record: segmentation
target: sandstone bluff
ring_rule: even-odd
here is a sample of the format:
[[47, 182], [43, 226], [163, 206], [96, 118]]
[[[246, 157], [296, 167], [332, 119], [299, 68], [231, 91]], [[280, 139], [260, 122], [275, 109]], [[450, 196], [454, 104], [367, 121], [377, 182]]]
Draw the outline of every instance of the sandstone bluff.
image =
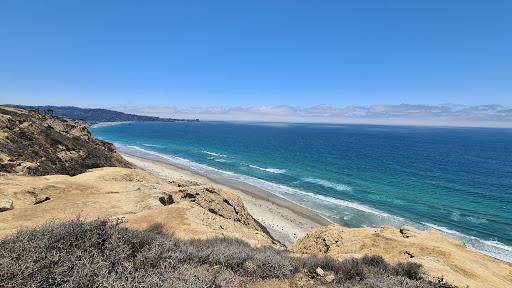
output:
[[[0, 239], [8, 239], [19, 229], [38, 227], [50, 221], [61, 221], [77, 219], [91, 220], [99, 218], [120, 219], [124, 227], [140, 230], [149, 229], [157, 225], [162, 233], [185, 240], [230, 237], [243, 240], [252, 247], [271, 247], [292, 257], [303, 257], [307, 255], [325, 255], [340, 259], [370, 255], [381, 255], [392, 264], [407, 261], [420, 264], [424, 267], [423, 274], [424, 279], [419, 282], [395, 274], [386, 276], [394, 281], [393, 287], [451, 287], [447, 283], [472, 287], [512, 287], [512, 265], [467, 249], [462, 243], [448, 238], [435, 230], [421, 231], [411, 228], [396, 229], [391, 227], [371, 228], [346, 228], [334, 225], [319, 228], [312, 231], [289, 248], [272, 238], [263, 226], [250, 215], [237, 193], [225, 190], [218, 186], [206, 184], [183, 177], [164, 179], [135, 168], [115, 151], [113, 145], [93, 138], [86, 127], [76, 122], [30, 111], [5, 107], [0, 108]], [[302, 266], [293, 277], [283, 275], [256, 283], [242, 279], [234, 287], [353, 287], [349, 286], [333, 286], [342, 274], [335, 274], [333, 262], [315, 260], [313, 267]], [[358, 280], [356, 287], [388, 287], [368, 274], [367, 278]]]

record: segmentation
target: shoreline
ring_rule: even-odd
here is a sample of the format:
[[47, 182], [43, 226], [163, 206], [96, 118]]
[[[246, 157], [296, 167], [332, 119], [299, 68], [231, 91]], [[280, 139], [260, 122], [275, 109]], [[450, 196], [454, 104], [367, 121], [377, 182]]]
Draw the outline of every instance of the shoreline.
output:
[[121, 124], [131, 123], [134, 121], [113, 121], [111, 122], [100, 122], [93, 124], [92, 124], [87, 128], [96, 128], [106, 126], [120, 125]]
[[[175, 170], [185, 171], [194, 178], [202, 179], [203, 182], [228, 188], [239, 195], [246, 207], [256, 220], [266, 227], [272, 236], [287, 246], [294, 243], [309, 231], [315, 228], [332, 224], [338, 224], [318, 214], [311, 209], [280, 196], [248, 183], [240, 182], [235, 182], [230, 180], [217, 177], [209, 177], [195, 171], [191, 168], [189, 170], [185, 164], [180, 164], [171, 163], [155, 155], [140, 154], [118, 149], [118, 151], [124, 158], [131, 157], [137, 162], [145, 161], [153, 163], [158, 163], [159, 166], [170, 167]], [[434, 230], [443, 233], [447, 238], [456, 240], [462, 242], [469, 249], [484, 255], [510, 263], [511, 262], [502, 251], [490, 250], [484, 250], [478, 245], [489, 245], [487, 241], [470, 236], [457, 233], [451, 233], [439, 227], [421, 222], [424, 227], [411, 226], [421, 230]], [[160, 177], [167, 178], [157, 169], [148, 169], [139, 165], [131, 163], [145, 170]], [[300, 219], [302, 223], [301, 227], [294, 227], [296, 221], [292, 220], [293, 218]], [[502, 246], [491, 245], [495, 249], [507, 251], [509, 247], [502, 248]], [[277, 222], [284, 222], [287, 224], [275, 225], [275, 218], [282, 218]], [[405, 224], [399, 227], [394, 226], [392, 227], [399, 228], [410, 225]], [[314, 225], [303, 225], [308, 222]], [[284, 217], [282, 211], [286, 211]]]
[[230, 190], [237, 194], [241, 199], [249, 212], [256, 220], [264, 226], [275, 239], [288, 246], [294, 243], [313, 229], [323, 226], [329, 225], [334, 223], [307, 208], [281, 197], [248, 184], [243, 187], [233, 185], [228, 182], [224, 182], [201, 175], [195, 172], [179, 166], [163, 161], [131, 154], [123, 151], [118, 153], [135, 166], [154, 175], [168, 180], [178, 178], [202, 183], [207, 185], [211, 185]]

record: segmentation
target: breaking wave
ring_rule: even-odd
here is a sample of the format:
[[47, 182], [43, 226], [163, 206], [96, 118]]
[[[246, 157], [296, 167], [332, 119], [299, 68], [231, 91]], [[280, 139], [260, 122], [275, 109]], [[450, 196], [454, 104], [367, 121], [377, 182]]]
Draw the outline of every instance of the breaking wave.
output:
[[148, 147], [154, 147], [161, 148], [165, 146], [153, 144], [148, 144], [144, 143], [145, 144], [141, 144]]
[[353, 189], [349, 186], [344, 184], [338, 183], [333, 182], [321, 179], [309, 177], [301, 179], [303, 180], [303, 181], [315, 184], [320, 185], [324, 187], [331, 188], [340, 191], [350, 191]]
[[283, 169], [269, 168], [263, 168], [255, 165], [247, 164], [246, 165], [252, 168], [257, 169], [263, 171], [269, 172], [271, 173], [282, 174], [286, 173], [287, 170]]
[[216, 153], [203, 150], [203, 151], [200, 152], [213, 156], [222, 157], [227, 157], [227, 155], [221, 154]]
[[[147, 150], [136, 146], [122, 145], [115, 143], [119, 150], [126, 153], [155, 160], [164, 160], [176, 166], [191, 170], [205, 176], [220, 180], [224, 179], [234, 183], [239, 182], [253, 186], [263, 190], [307, 208], [313, 209], [321, 216], [334, 222], [341, 217], [335, 217], [331, 214], [323, 212], [322, 206], [330, 206], [334, 205], [340, 209], [347, 209], [354, 212], [341, 216], [344, 219], [352, 217], [353, 213], [363, 213], [379, 219], [380, 225], [391, 225], [397, 227], [404, 225], [410, 225], [412, 222], [405, 219], [356, 202], [348, 201], [304, 191], [299, 189], [236, 173], [222, 170], [188, 160], [180, 157], [169, 155]], [[421, 228], [429, 227], [440, 231], [455, 239], [462, 241], [471, 249], [504, 261], [512, 262], [512, 247], [506, 245], [498, 241], [486, 240], [464, 234], [444, 227], [429, 223], [413, 223], [414, 226]], [[343, 184], [336, 183], [314, 178], [305, 178], [303, 181], [322, 185], [336, 189], [344, 189], [351, 188]], [[277, 172], [267, 171], [274, 168], [263, 168], [255, 166], [256, 169], [260, 168], [265, 171], [275, 173]], [[283, 169], [274, 169], [280, 172]]]

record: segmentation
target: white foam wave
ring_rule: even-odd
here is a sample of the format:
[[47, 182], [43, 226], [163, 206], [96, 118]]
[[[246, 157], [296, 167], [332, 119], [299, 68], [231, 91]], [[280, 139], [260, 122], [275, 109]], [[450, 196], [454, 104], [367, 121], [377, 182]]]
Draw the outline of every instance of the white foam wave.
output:
[[286, 173], [287, 170], [283, 169], [269, 168], [265, 168], [254, 165], [248, 164], [249, 167], [263, 171], [279, 174], [283, 174]]
[[486, 219], [477, 217], [467, 216], [465, 219], [470, 222], [477, 224], [487, 223], [488, 221]]
[[227, 157], [227, 155], [221, 154], [216, 153], [203, 150], [204, 151], [200, 151], [203, 153], [214, 156], [221, 157]]
[[395, 222], [405, 222], [405, 219], [397, 216], [391, 215], [376, 209], [357, 203], [338, 199], [326, 196], [314, 194], [312, 193], [300, 191], [302, 193], [314, 198], [342, 206], [351, 208], [365, 212], [377, 215], [382, 217], [386, 217], [391, 218], [395, 220]]
[[390, 215], [376, 209], [360, 204], [325, 196], [303, 191], [298, 189], [256, 178], [218, 169], [191, 161], [180, 157], [167, 155], [151, 151], [135, 146], [125, 146], [131, 148], [132, 148], [145, 153], [151, 154], [170, 161], [175, 164], [188, 168], [204, 175], [205, 174], [209, 175], [213, 172], [221, 174], [219, 176], [228, 177], [233, 180], [237, 180], [254, 186], [269, 192], [277, 196], [285, 198], [282, 194], [296, 195], [300, 194], [305, 196], [343, 206], [378, 215], [380, 216], [391, 217], [398, 219], [403, 219], [399, 217]]
[[[172, 163], [182, 167], [190, 169], [199, 173], [209, 175], [208, 171], [218, 172], [227, 175], [237, 175], [231, 172], [221, 170], [205, 165], [194, 162], [180, 157], [163, 154], [156, 152], [144, 149], [137, 146], [128, 145], [124, 147], [126, 147], [134, 149], [144, 153], [153, 155], [159, 158], [162, 158], [171, 162]], [[119, 150], [123, 150], [121, 146]]]
[[328, 188], [332, 188], [339, 191], [350, 191], [353, 189], [349, 186], [344, 184], [332, 182], [326, 180], [315, 178], [309, 177], [301, 179], [303, 180], [303, 181], [311, 183], [320, 185]]
[[180, 157], [167, 155], [151, 151], [135, 146], [125, 146], [166, 159], [174, 163], [191, 169], [199, 173], [209, 175], [213, 172], [218, 173], [222, 176], [226, 177], [227, 176], [231, 179], [240, 181], [254, 186], [269, 192], [275, 195], [285, 198], [282, 194], [297, 195], [301, 195], [338, 205], [351, 208], [384, 217], [388, 217], [406, 221], [400, 217], [391, 215], [373, 208], [354, 202], [347, 201], [303, 191], [298, 189], [256, 178], [222, 170], [188, 160]]
[[298, 189], [279, 184], [274, 183], [264, 180], [252, 177], [243, 175], [235, 174], [238, 178], [244, 182], [252, 185], [267, 191], [278, 196], [286, 198], [279, 194], [302, 195], [319, 200], [346, 207], [373, 214], [383, 217], [388, 217], [396, 219], [396, 220], [405, 221], [403, 218], [396, 216], [391, 215], [373, 208], [354, 202], [347, 201], [325, 196], [303, 191]]
[[487, 219], [481, 218], [474, 216], [461, 216], [460, 212], [456, 211], [454, 211], [450, 217], [452, 220], [457, 221], [461, 221], [461, 220], [470, 222], [476, 224], [488, 223]]
[[164, 147], [161, 145], [149, 144], [143, 143], [145, 144], [141, 144], [148, 147], [154, 147], [160, 148]]
[[218, 162], [225, 163], [229, 163], [232, 162], [223, 158], [207, 157], [207, 159], [212, 160]]
[[[347, 201], [303, 191], [298, 189], [252, 177], [218, 169], [175, 156], [167, 155], [151, 151], [135, 146], [127, 146], [119, 145], [121, 150], [126, 147], [167, 160], [171, 163], [189, 169], [205, 176], [221, 177], [233, 181], [240, 181], [264, 190], [275, 195], [286, 199], [302, 206], [298, 203], [289, 197], [285, 197], [285, 195], [296, 196], [302, 195], [310, 199], [314, 199], [354, 209], [389, 219], [394, 219], [393, 221], [399, 224], [408, 222], [400, 217], [388, 214], [373, 208], [354, 202]], [[441, 231], [465, 243], [471, 248], [485, 254], [508, 262], [512, 262], [512, 247], [496, 241], [484, 240], [429, 223], [421, 223], [424, 225]]]

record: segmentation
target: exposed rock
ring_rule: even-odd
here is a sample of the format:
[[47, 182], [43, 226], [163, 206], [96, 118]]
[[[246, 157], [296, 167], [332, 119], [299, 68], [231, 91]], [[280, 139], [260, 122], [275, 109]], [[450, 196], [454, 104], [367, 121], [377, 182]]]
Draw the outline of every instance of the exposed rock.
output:
[[51, 200], [51, 198], [47, 195], [36, 195], [35, 199], [34, 200], [34, 205], [40, 204], [47, 201]]
[[240, 198], [235, 194], [216, 187], [193, 186], [186, 189], [181, 189], [173, 193], [176, 202], [187, 201], [193, 202], [211, 213], [240, 223], [259, 231], [266, 231], [248, 212], [244, 206]]
[[104, 141], [94, 139], [87, 128], [78, 122], [32, 112], [26, 110], [0, 106], [0, 172], [5, 172], [29, 175], [46, 175], [57, 174], [76, 175], [84, 172], [91, 168], [108, 167], [132, 167], [129, 163], [117, 154], [113, 145]]
[[320, 267], [318, 267], [315, 271], [320, 277], [324, 277], [325, 275], [325, 274], [324, 270]]
[[412, 229], [409, 227], [403, 227], [399, 229], [399, 231], [403, 238], [408, 238], [412, 237]]
[[335, 275], [331, 273], [330, 273], [324, 277], [325, 282], [330, 283], [335, 280]]
[[[309, 233], [304, 237], [298, 240], [292, 248], [292, 249], [298, 253], [313, 253], [328, 254], [332, 247], [336, 247], [341, 245], [343, 238], [343, 231], [341, 227], [337, 225], [332, 225], [324, 227], [326, 228], [322, 230], [315, 230]], [[331, 227], [334, 229], [329, 229]]]
[[159, 201], [163, 206], [167, 206], [175, 203], [174, 199], [173, 199], [172, 195], [164, 195], [159, 197]]
[[13, 201], [9, 199], [0, 199], [0, 212], [3, 212], [8, 210], [12, 210], [13, 208]]
[[[99, 217], [114, 217], [124, 218], [127, 226], [144, 229], [159, 225], [165, 233], [171, 233], [178, 237], [186, 239], [230, 236], [242, 239], [254, 245], [271, 245], [277, 247], [283, 246], [275, 242], [258, 224], [247, 211], [240, 199], [235, 193], [214, 188], [206, 190], [207, 186], [195, 186], [179, 188], [165, 180], [138, 169], [114, 168], [109, 167], [90, 170], [77, 176], [54, 175], [39, 177], [0, 173], [0, 199], [11, 199], [16, 208], [9, 213], [0, 213], [0, 237], [14, 232], [20, 228], [37, 226], [52, 220], [65, 220], [80, 217], [88, 219]], [[36, 198], [51, 200], [38, 205], [33, 205]]]
[[280, 244], [276, 242], [263, 232], [259, 231], [235, 221], [210, 213], [205, 209], [191, 202], [184, 201], [156, 209], [145, 210], [139, 213], [124, 216], [126, 220], [126, 226], [145, 230], [156, 223], [161, 223], [163, 232], [169, 234], [171, 234], [183, 239], [203, 239], [217, 237], [232, 237], [242, 239], [254, 246], [267, 245], [271, 245], [278, 248], [283, 248]]
[[184, 187], [197, 186], [201, 186], [202, 184], [198, 182], [189, 180], [181, 179], [178, 179], [174, 180], [170, 180], [169, 183], [174, 185], [177, 187]]
[[336, 225], [330, 225], [315, 229], [299, 240], [290, 248], [291, 252], [302, 254], [314, 253], [327, 255], [339, 259], [354, 257], [361, 257], [365, 255], [380, 255], [391, 263], [412, 261], [422, 264], [427, 274], [432, 281], [445, 280], [450, 283], [461, 286], [478, 287], [512, 287], [512, 264], [501, 261], [474, 251], [467, 249], [463, 243], [447, 237], [439, 231], [430, 229], [423, 231], [410, 227], [399, 229], [390, 227], [372, 228], [347, 228]]
[[414, 258], [415, 256], [410, 252], [406, 250], [404, 253], [404, 254], [409, 256], [410, 258]]
[[[105, 166], [131, 166], [118, 155], [111, 144], [93, 138], [86, 127], [74, 122], [23, 110], [0, 107], [0, 171], [15, 173], [20, 175], [0, 173], [0, 212], [17, 207], [8, 213], [0, 213], [0, 237], [14, 232], [18, 229], [37, 226], [52, 220], [66, 220], [78, 217], [93, 219], [97, 217], [112, 217], [126, 219], [125, 225], [141, 229], [153, 229], [187, 239], [218, 237], [233, 237], [245, 240], [252, 245], [270, 245], [284, 249], [284, 247], [272, 239], [267, 232], [248, 212], [237, 194], [215, 187], [205, 186], [198, 182], [182, 180], [167, 181], [137, 169], [113, 168], [87, 169]], [[433, 281], [447, 280], [452, 283], [474, 287], [512, 287], [512, 265], [469, 250], [460, 242], [448, 238], [435, 230], [422, 231], [406, 227], [399, 229], [388, 227], [376, 228], [346, 228], [335, 225], [330, 225], [312, 231], [290, 248], [290, 252], [299, 254], [314, 253], [329, 255], [338, 259], [368, 255], [381, 255], [390, 262], [413, 261], [422, 264]], [[335, 280], [334, 275], [318, 267], [316, 272], [326, 284]], [[317, 282], [298, 276], [299, 287], [319, 287]], [[256, 287], [298, 287], [287, 283], [276, 283], [272, 280]], [[41, 177], [30, 177], [25, 175], [47, 175], [57, 173], [77, 176], [56, 175]]]

